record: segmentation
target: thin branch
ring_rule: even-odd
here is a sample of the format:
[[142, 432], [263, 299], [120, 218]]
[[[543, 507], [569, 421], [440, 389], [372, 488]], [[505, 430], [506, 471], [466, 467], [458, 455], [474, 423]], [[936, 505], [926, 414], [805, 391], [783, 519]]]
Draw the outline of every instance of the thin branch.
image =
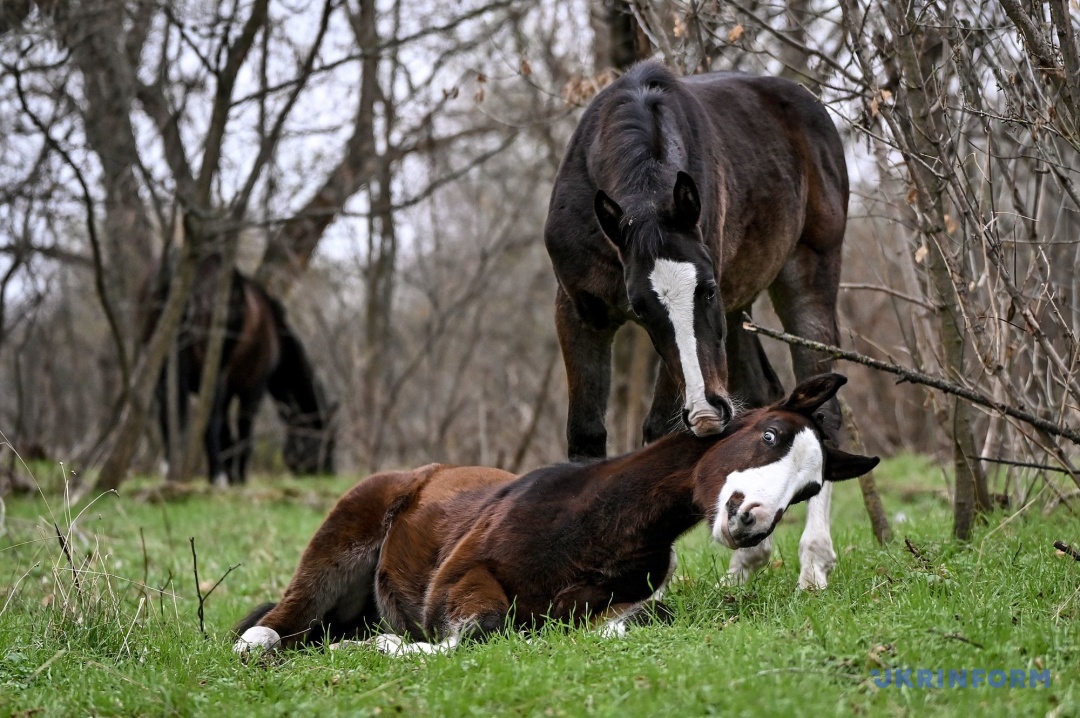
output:
[[859, 353], [758, 326], [751, 321], [744, 321], [742, 329], [791, 344], [804, 347], [828, 354], [835, 358], [859, 364], [902, 377], [900, 381], [924, 385], [994, 410], [1029, 424], [1050, 434], [1068, 439], [1074, 443], [1080, 445], [1080, 432], [1067, 426], [1061, 426], [1023, 410], [1012, 407], [978, 392], [946, 380], [904, 367], [875, 359]]
[[94, 286], [110, 329], [117, 354], [118, 365], [125, 390], [129, 386], [130, 376], [127, 356], [123, 338], [116, 315], [107, 294], [104, 283], [105, 274], [100, 241], [96, 229], [96, 216], [93, 199], [83, 173], [72, 157], [51, 134], [48, 128], [30, 107], [22, 83], [22, 74], [18, 68], [5, 63], [4, 67], [13, 78], [22, 110], [42, 136], [46, 144], [53, 148], [63, 159], [73, 172], [80, 187], [86, 218], [88, 237], [91, 245], [94, 268]]

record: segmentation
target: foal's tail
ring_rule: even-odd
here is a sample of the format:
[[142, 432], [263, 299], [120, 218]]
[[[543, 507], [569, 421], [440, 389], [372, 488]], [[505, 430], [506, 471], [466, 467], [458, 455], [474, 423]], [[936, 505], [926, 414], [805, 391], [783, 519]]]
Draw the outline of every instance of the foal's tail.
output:
[[241, 636], [244, 632], [258, 624], [260, 620], [276, 606], [276, 603], [268, 602], [258, 606], [247, 615], [235, 624], [232, 631], [237, 637]]

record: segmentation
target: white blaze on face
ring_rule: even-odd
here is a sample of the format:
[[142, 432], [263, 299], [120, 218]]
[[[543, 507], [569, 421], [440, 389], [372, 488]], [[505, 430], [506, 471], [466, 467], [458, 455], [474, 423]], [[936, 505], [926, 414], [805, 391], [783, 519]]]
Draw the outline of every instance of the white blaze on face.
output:
[[693, 427], [701, 414], [716, 419], [716, 412], [706, 399], [704, 380], [697, 351], [696, 335], [694, 331], [694, 297], [697, 284], [696, 267], [691, 263], [658, 258], [649, 277], [652, 288], [667, 311], [674, 330], [685, 386], [685, 407], [689, 413], [689, 421]]
[[778, 511], [787, 508], [796, 494], [810, 484], [822, 485], [824, 459], [820, 441], [810, 428], [804, 428], [796, 434], [788, 451], [781, 459], [770, 464], [731, 473], [727, 478], [717, 500], [716, 508], [717, 512], [712, 531], [714, 539], [732, 548], [737, 548], [724, 528], [729, 524], [727, 505], [733, 494], [743, 494], [742, 507], [758, 506], [752, 510], [761, 517], [757, 525], [763, 528], [771, 525]]

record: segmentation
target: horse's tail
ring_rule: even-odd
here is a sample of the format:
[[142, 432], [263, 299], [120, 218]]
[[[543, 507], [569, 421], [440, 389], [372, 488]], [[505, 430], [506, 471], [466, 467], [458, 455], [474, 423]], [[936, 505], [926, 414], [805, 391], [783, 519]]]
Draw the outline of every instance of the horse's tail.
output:
[[254, 627], [260, 620], [276, 606], [276, 603], [268, 602], [258, 606], [234, 625], [232, 632], [237, 636], [241, 635], [250, 628]]

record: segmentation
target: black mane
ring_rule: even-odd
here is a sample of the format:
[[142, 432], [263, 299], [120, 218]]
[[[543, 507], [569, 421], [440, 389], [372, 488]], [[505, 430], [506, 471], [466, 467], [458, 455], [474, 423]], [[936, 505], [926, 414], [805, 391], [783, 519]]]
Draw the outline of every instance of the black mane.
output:
[[602, 155], [600, 168], [603, 176], [614, 178], [614, 185], [607, 189], [624, 210], [622, 223], [628, 245], [637, 253], [655, 257], [663, 240], [657, 215], [669, 200], [676, 173], [687, 168], [686, 142], [677, 118], [679, 104], [685, 91], [674, 74], [660, 63], [652, 61], [635, 65], [613, 85], [605, 96], [600, 118]]

